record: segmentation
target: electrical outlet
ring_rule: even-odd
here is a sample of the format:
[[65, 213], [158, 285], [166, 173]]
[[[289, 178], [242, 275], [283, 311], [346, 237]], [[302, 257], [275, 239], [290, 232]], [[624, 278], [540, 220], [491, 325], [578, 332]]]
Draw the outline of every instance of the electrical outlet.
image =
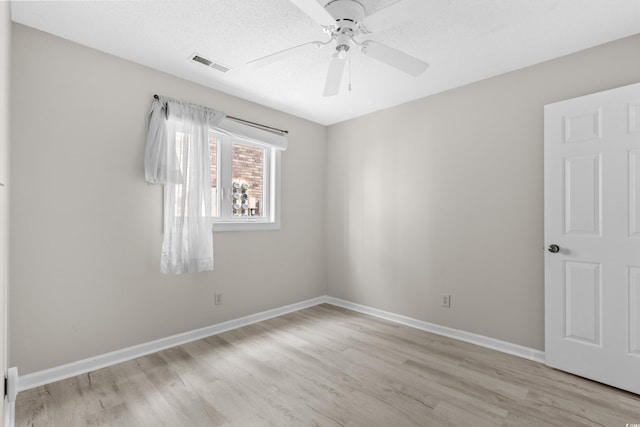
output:
[[221, 305], [223, 302], [223, 297], [222, 293], [215, 293], [214, 296], [214, 305]]
[[449, 308], [451, 307], [451, 295], [449, 294], [442, 296], [442, 301], [441, 303], [442, 307]]

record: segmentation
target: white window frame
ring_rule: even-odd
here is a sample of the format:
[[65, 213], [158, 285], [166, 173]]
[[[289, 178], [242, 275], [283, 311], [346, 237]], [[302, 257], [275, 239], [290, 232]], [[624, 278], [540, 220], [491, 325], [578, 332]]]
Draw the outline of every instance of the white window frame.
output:
[[[216, 183], [217, 187], [216, 196], [219, 216], [213, 218], [213, 231], [244, 231], [275, 230], [280, 229], [281, 167], [281, 150], [277, 149], [269, 144], [229, 133], [222, 129], [216, 128], [209, 131], [209, 137], [217, 140], [217, 164], [216, 168], [217, 176]], [[231, 213], [232, 199], [232, 147], [234, 143], [264, 149], [263, 189], [264, 193], [263, 207], [264, 217], [233, 217]]]

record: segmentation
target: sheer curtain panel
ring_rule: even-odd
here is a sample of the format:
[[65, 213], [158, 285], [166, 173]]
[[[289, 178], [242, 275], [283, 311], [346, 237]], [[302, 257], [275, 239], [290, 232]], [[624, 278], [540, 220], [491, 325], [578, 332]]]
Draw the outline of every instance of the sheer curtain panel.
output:
[[145, 178], [148, 183], [164, 185], [164, 234], [161, 258], [161, 272], [165, 274], [179, 274], [213, 270], [213, 246], [211, 204], [211, 178], [210, 174], [209, 129], [216, 127], [225, 117], [224, 113], [208, 108], [178, 101], [159, 96], [153, 103], [149, 123], [145, 152]]

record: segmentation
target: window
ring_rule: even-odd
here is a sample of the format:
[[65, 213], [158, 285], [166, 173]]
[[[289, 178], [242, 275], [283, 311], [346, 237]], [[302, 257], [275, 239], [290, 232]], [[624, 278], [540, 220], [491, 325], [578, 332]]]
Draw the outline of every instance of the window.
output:
[[163, 237], [160, 271], [169, 275], [213, 270], [213, 248], [211, 231], [222, 230], [279, 229], [280, 165], [281, 152], [287, 149], [286, 131], [232, 117], [216, 110], [155, 95], [149, 120], [144, 159], [146, 182], [154, 184], [162, 184], [164, 188]]
[[213, 226], [214, 231], [246, 230], [279, 229], [279, 174], [280, 150], [268, 143], [239, 135], [220, 129], [210, 130], [209, 136], [211, 175], [212, 208]]
[[[280, 166], [281, 152], [287, 148], [286, 138], [240, 124], [236, 124], [224, 119], [219, 128], [210, 129], [208, 133], [211, 203], [211, 213], [206, 213], [204, 200], [196, 198], [194, 204], [190, 204], [184, 199], [189, 191], [196, 191], [203, 186], [180, 166], [180, 174], [186, 174], [185, 184], [174, 187], [173, 201], [175, 217], [188, 217], [190, 212], [200, 212], [200, 216], [213, 218], [213, 231], [256, 230], [279, 229]], [[183, 158], [188, 151], [188, 134], [176, 132], [176, 158], [179, 165], [183, 164]], [[200, 164], [206, 168], [206, 164]]]

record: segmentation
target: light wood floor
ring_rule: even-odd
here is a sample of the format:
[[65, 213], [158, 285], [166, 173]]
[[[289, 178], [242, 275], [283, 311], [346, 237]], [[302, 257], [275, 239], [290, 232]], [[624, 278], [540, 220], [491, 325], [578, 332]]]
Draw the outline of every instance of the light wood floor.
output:
[[548, 368], [544, 365], [331, 306], [321, 305], [76, 377], [20, 393], [16, 402], [17, 426], [74, 426], [97, 425], [124, 426], [430, 426], [624, 426], [628, 423], [640, 423], [640, 396], [625, 392]]

